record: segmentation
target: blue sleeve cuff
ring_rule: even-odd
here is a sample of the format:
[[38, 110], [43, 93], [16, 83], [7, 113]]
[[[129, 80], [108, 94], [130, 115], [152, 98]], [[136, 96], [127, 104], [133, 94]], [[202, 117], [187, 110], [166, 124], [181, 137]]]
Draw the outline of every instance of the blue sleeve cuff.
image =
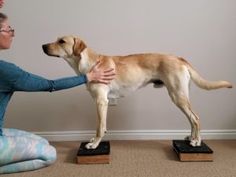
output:
[[88, 81], [87, 76], [86, 75], [82, 75], [84, 78], [85, 83], [89, 82]]

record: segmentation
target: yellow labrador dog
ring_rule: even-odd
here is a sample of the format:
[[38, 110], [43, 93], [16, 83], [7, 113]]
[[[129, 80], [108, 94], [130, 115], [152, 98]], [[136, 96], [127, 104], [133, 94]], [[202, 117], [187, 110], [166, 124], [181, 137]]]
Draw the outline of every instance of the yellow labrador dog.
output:
[[97, 83], [87, 83], [88, 89], [95, 100], [97, 105], [98, 123], [96, 137], [91, 139], [90, 143], [85, 146], [89, 149], [94, 149], [98, 146], [104, 135], [107, 129], [106, 124], [108, 104], [110, 99], [116, 99], [122, 97], [128, 91], [134, 91], [149, 84], [153, 84], [156, 87], [164, 86], [167, 88], [169, 95], [173, 101], [187, 117], [191, 125], [191, 134], [188, 138], [192, 146], [201, 146], [200, 127], [199, 118], [192, 109], [189, 99], [189, 83], [191, 79], [200, 88], [208, 90], [222, 88], [232, 88], [232, 85], [226, 81], [208, 81], [202, 78], [190, 64], [184, 59], [176, 56], [153, 53], [141, 54], [136, 54], [125, 56], [109, 56], [98, 54], [88, 47], [80, 38], [73, 36], [65, 36], [60, 38], [55, 42], [43, 45], [43, 49], [46, 55], [64, 58], [77, 74], [86, 74], [99, 60], [101, 63], [101, 67], [105, 69], [110, 68], [114, 68], [116, 72], [116, 78], [108, 85]]

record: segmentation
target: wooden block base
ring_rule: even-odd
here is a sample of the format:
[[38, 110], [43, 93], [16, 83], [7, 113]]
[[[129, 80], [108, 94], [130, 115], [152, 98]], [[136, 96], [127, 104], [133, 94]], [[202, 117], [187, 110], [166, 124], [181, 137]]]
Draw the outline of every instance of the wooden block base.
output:
[[88, 149], [84, 146], [89, 142], [82, 142], [78, 151], [77, 156], [77, 163], [80, 164], [109, 164], [110, 160], [110, 145], [109, 141], [104, 141], [99, 144], [99, 146], [95, 149]]
[[178, 156], [180, 161], [188, 161], [188, 162], [192, 161], [194, 162], [199, 161], [203, 162], [204, 161], [213, 161], [213, 152], [203, 141], [200, 147], [193, 147], [189, 144], [190, 142], [186, 140], [173, 140], [173, 148], [175, 152], [176, 152]]

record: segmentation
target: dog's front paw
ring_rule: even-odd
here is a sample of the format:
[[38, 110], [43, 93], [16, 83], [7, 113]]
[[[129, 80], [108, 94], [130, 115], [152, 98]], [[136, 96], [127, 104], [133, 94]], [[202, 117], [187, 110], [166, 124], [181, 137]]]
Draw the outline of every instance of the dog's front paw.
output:
[[98, 145], [94, 143], [88, 143], [87, 145], [86, 143], [86, 148], [89, 149], [96, 149]]
[[98, 146], [101, 140], [101, 138], [99, 138], [95, 137], [97, 138], [92, 138], [89, 143], [87, 143], [85, 147], [88, 149], [96, 149]]
[[95, 138], [91, 138], [89, 142], [92, 143], [95, 141]]

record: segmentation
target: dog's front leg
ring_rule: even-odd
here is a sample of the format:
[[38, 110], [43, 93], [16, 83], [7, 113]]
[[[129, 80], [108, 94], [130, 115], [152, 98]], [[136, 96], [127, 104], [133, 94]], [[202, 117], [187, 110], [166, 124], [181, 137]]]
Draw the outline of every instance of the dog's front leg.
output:
[[107, 91], [103, 90], [104, 89], [99, 89], [95, 97], [96, 101], [97, 109], [97, 116], [98, 114], [97, 124], [96, 137], [91, 139], [90, 141], [91, 142], [86, 145], [87, 150], [88, 149], [96, 149], [99, 144], [104, 136], [107, 129], [106, 126], [107, 111], [108, 107]]

